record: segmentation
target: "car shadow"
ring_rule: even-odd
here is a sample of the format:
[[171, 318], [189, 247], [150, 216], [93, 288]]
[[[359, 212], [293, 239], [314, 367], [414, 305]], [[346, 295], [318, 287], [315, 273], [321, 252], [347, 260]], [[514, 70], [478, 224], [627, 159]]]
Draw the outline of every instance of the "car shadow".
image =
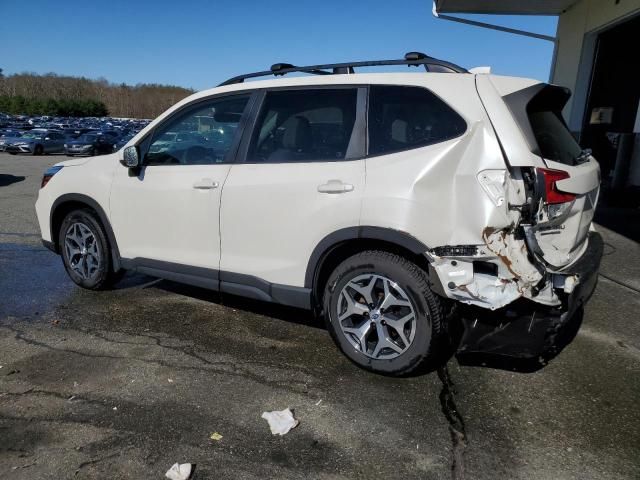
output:
[[[282, 305], [250, 299], [242, 297], [178, 283], [167, 280], [157, 280], [142, 288], [156, 288], [168, 292], [189, 297], [203, 301], [214, 303], [230, 308], [244, 311], [250, 313], [266, 316], [293, 323], [314, 327], [314, 328], [325, 329], [324, 325], [320, 319], [316, 319], [310, 311]], [[152, 277], [146, 277], [148, 282]]]
[[26, 176], [16, 176], [8, 174], [0, 174], [0, 187], [2, 187], [10, 185], [14, 183], [17, 183], [25, 180]]

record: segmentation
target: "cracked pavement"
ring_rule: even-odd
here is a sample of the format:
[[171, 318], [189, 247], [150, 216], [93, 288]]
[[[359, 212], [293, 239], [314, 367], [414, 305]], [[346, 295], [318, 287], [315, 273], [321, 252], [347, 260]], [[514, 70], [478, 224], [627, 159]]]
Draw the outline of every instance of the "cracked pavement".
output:
[[[159, 479], [174, 462], [196, 463], [194, 478], [443, 479], [640, 479], [640, 308], [640, 244], [602, 228], [607, 246], [599, 284], [576, 340], [544, 369], [531, 375], [459, 365], [452, 359], [446, 371], [409, 379], [386, 378], [359, 370], [338, 352], [326, 331], [306, 312], [230, 297], [140, 275], [127, 275], [114, 291], [96, 293], [80, 290], [67, 278], [59, 258], [41, 247], [33, 204], [43, 169], [60, 158], [0, 156], [0, 477], [10, 479], [87, 478]], [[284, 437], [272, 436], [261, 412], [290, 407], [301, 424]], [[214, 431], [224, 436], [219, 442], [209, 439]]]

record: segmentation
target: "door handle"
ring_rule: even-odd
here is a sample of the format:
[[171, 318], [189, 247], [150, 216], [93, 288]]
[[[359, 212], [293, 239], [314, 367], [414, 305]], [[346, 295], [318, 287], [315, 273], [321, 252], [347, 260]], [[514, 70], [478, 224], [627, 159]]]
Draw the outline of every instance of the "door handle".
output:
[[337, 194], [342, 193], [350, 192], [354, 190], [354, 186], [352, 184], [344, 183], [340, 180], [330, 180], [326, 183], [318, 186], [317, 191], [321, 193]]
[[219, 183], [214, 181], [213, 180], [208, 178], [205, 178], [200, 180], [193, 184], [193, 188], [196, 189], [206, 190], [207, 189], [214, 189], [219, 187]]

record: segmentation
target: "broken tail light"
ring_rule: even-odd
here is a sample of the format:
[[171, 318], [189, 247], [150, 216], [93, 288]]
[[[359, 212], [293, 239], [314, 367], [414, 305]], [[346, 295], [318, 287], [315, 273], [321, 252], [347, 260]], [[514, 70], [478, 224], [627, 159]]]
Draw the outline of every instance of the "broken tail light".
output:
[[545, 203], [551, 205], [565, 203], [573, 201], [577, 196], [574, 194], [560, 191], [556, 184], [558, 181], [570, 178], [570, 176], [566, 171], [547, 169], [537, 169], [543, 175], [545, 190]]

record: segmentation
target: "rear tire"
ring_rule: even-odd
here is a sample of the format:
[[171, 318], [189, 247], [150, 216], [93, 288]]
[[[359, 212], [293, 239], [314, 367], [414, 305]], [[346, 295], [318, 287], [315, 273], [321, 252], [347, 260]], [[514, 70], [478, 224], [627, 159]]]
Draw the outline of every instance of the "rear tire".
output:
[[329, 331], [336, 344], [349, 359], [362, 368], [386, 375], [401, 376], [434, 370], [443, 362], [442, 354], [448, 344], [445, 326], [445, 302], [431, 291], [426, 273], [416, 265], [403, 257], [385, 251], [365, 251], [343, 261], [331, 274], [326, 285], [323, 298], [325, 320]]
[[86, 289], [97, 290], [107, 289], [122, 278], [124, 271], [114, 272], [111, 249], [103, 227], [94, 212], [89, 209], [73, 210], [65, 216], [58, 233], [58, 241], [64, 266], [70, 278], [78, 285]]

